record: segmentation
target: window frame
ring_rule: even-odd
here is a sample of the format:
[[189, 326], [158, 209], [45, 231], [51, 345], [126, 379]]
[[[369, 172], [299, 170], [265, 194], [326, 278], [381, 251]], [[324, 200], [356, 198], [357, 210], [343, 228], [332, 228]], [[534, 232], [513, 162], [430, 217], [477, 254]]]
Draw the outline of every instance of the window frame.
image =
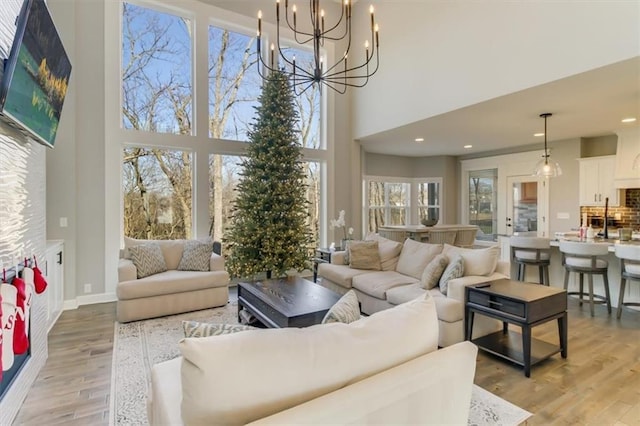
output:
[[[422, 184], [434, 183], [439, 185], [438, 196], [438, 205], [432, 208], [438, 208], [439, 218], [443, 218], [445, 213], [443, 201], [442, 197], [443, 177], [419, 177], [415, 178], [389, 177], [373, 175], [365, 175], [363, 178], [363, 209], [362, 214], [363, 230], [363, 236], [369, 232], [369, 211], [371, 207], [369, 200], [369, 186], [370, 182], [380, 182], [392, 184], [397, 184], [399, 183], [409, 185], [408, 198], [408, 202], [405, 208], [406, 222], [406, 226], [418, 225], [419, 215], [419, 185]], [[382, 207], [385, 212], [385, 224], [389, 220], [391, 206], [375, 206]], [[388, 189], [385, 184], [385, 204], [388, 203]]]
[[[119, 210], [109, 212], [111, 226], [119, 225], [119, 247], [123, 246], [124, 225], [123, 218], [124, 211], [122, 175], [122, 155], [124, 147], [136, 146], [191, 151], [193, 164], [192, 221], [192, 238], [209, 235], [209, 179], [208, 158], [212, 154], [246, 156], [246, 141], [210, 138], [208, 127], [209, 108], [208, 81], [209, 25], [250, 36], [255, 33], [255, 20], [213, 6], [200, 4], [173, 6], [158, 1], [142, 0], [120, 0], [115, 4], [105, 6], [108, 14], [120, 24], [112, 30], [118, 32], [117, 37], [107, 38], [106, 54], [112, 53], [117, 60], [109, 63], [118, 67], [108, 69], [105, 77], [107, 85], [116, 84], [120, 88], [114, 96], [106, 94], [106, 139], [117, 141], [107, 147], [107, 167], [106, 178], [112, 182], [107, 184], [107, 192], [113, 196], [117, 193], [119, 198]], [[190, 19], [192, 34], [192, 120], [191, 134], [154, 133], [123, 128], [122, 103], [122, 75], [123, 3], [127, 3]], [[319, 207], [319, 245], [325, 244], [328, 232], [327, 217], [328, 206], [333, 203], [329, 199], [329, 188], [333, 181], [327, 174], [329, 160], [333, 151], [333, 142], [329, 143], [327, 128], [333, 130], [333, 124], [327, 112], [327, 105], [334, 102], [333, 95], [323, 92], [320, 97], [319, 149], [302, 147], [303, 161], [319, 163], [320, 182]], [[263, 27], [263, 43], [275, 37], [275, 26], [266, 23]], [[324, 56], [333, 55], [333, 47], [329, 42], [323, 50]], [[282, 39], [298, 50], [304, 50], [304, 46]], [[263, 56], [267, 50], [262, 49]], [[206, 89], [203, 94], [201, 87]]]

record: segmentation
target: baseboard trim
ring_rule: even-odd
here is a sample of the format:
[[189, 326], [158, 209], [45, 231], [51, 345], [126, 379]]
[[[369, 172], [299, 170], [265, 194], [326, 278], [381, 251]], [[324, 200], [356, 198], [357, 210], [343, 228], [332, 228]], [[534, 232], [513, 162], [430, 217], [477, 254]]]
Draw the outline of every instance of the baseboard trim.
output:
[[95, 294], [78, 296], [76, 299], [68, 300], [64, 300], [63, 310], [70, 310], [77, 309], [79, 306], [95, 304], [112, 302], [117, 301], [116, 293], [103, 293], [101, 294]]

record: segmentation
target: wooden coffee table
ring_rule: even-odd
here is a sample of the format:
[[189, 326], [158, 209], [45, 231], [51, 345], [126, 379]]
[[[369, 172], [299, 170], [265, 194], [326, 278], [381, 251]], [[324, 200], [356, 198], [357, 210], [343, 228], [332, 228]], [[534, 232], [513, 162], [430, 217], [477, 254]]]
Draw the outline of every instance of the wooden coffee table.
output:
[[276, 279], [242, 282], [238, 283], [238, 316], [240, 321], [240, 310], [245, 309], [251, 313], [264, 325], [271, 328], [298, 327], [304, 327], [320, 323], [330, 308], [340, 299], [340, 295], [326, 288], [300, 277], [292, 277], [284, 279]]
[[[471, 341], [474, 317], [476, 313], [495, 318], [503, 322], [503, 330], [472, 340], [479, 348], [523, 366], [526, 377], [530, 377], [531, 366], [559, 352], [563, 358], [567, 358], [567, 294], [565, 290], [541, 285], [503, 279], [486, 283], [466, 287], [466, 307], [465, 311], [466, 339]], [[531, 328], [555, 319], [558, 321], [559, 345], [551, 344], [531, 337]], [[522, 335], [508, 330], [509, 323], [521, 326]]]

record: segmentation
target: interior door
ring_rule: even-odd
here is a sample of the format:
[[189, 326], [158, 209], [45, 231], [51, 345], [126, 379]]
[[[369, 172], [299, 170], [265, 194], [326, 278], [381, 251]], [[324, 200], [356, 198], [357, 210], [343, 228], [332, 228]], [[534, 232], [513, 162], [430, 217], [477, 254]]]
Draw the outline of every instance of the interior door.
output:
[[544, 178], [538, 178], [531, 176], [513, 176], [507, 178], [508, 193], [507, 196], [507, 211], [506, 226], [508, 235], [525, 235], [543, 237], [548, 237], [548, 198], [547, 183]]

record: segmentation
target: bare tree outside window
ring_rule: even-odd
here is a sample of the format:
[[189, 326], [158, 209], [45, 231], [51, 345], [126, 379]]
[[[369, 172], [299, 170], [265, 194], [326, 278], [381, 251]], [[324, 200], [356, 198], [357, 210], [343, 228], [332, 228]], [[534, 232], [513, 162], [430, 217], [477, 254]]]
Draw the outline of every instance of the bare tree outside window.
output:
[[191, 24], [188, 19], [123, 2], [122, 31], [122, 124], [124, 128], [164, 133], [190, 134], [192, 119]]
[[178, 239], [191, 237], [191, 198], [192, 190], [191, 183], [190, 152], [130, 147], [124, 149], [123, 165], [124, 219], [124, 234], [129, 237], [143, 239]]

